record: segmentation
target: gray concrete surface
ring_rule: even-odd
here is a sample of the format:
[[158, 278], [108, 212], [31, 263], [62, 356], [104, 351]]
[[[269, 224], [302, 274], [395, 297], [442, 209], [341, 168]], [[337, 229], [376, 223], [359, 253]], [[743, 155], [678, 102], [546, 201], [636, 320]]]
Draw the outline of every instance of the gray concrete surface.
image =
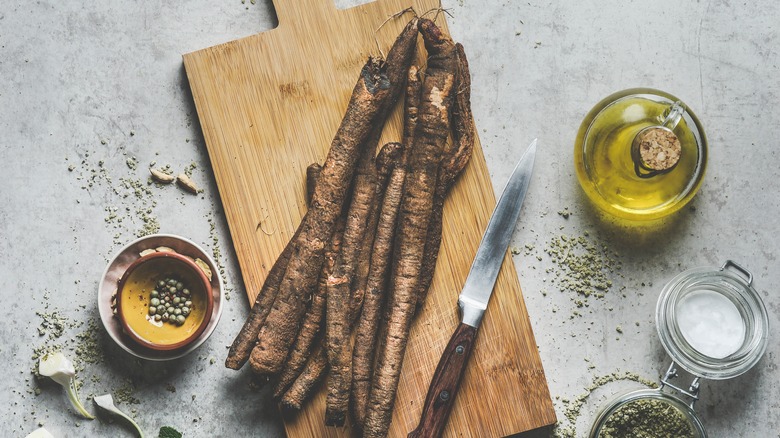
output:
[[[656, 336], [653, 313], [660, 287], [678, 272], [696, 266], [716, 266], [731, 258], [749, 268], [770, 312], [770, 344], [764, 359], [746, 375], [727, 381], [705, 381], [696, 408], [712, 437], [780, 437], [780, 410], [778, 265], [780, 198], [777, 194], [780, 84], [778, 66], [780, 6], [774, 1], [534, 2], [446, 0], [453, 36], [467, 47], [473, 74], [473, 108], [494, 185], [501, 188], [519, 154], [535, 136], [540, 139], [537, 169], [513, 243], [521, 252], [514, 257], [559, 418], [564, 419], [565, 400], [579, 396], [595, 377], [627, 370], [654, 381], [670, 362]], [[3, 167], [0, 194], [0, 286], [7, 314], [0, 320], [1, 351], [6, 376], [0, 380], [2, 436], [24, 436], [42, 423], [57, 436], [132, 436], [121, 426], [81, 420], [68, 411], [63, 393], [44, 385], [39, 396], [31, 373], [33, 349], [58, 344], [71, 353], [91, 320], [96, 320], [95, 288], [108, 258], [143, 227], [141, 204], [159, 221], [160, 231], [184, 235], [220, 253], [231, 296], [215, 335], [193, 355], [167, 364], [145, 363], [124, 354], [97, 331], [103, 361], [81, 364], [82, 397], [125, 389], [139, 403], [121, 403], [153, 437], [161, 425], [173, 425], [189, 436], [282, 436], [283, 428], [267, 391], [247, 391], [248, 379], [221, 366], [228, 346], [247, 313], [247, 305], [181, 60], [181, 54], [275, 27], [273, 8], [269, 1], [101, 2], [3, 0], [0, 9], [0, 155]], [[573, 142], [580, 121], [593, 104], [613, 91], [636, 86], [656, 87], [681, 97], [702, 119], [712, 148], [707, 177], [699, 194], [685, 210], [652, 228], [623, 227], [594, 212], [577, 185], [572, 158]], [[603, 300], [592, 300], [579, 317], [570, 294], [559, 290], [546, 270], [556, 267], [544, 250], [557, 235], [581, 236], [588, 230], [590, 241], [618, 252], [623, 268], [610, 276], [615, 284]], [[194, 197], [170, 186], [137, 195], [122, 180], [146, 180], [146, 168], [152, 160], [180, 171], [195, 162], [194, 178], [206, 191]], [[623, 382], [603, 386], [586, 400], [577, 423], [577, 436], [584, 436], [598, 406], [614, 392], [639, 384]], [[51, 328], [38, 335], [43, 313], [57, 311], [69, 322], [60, 337]], [[556, 213], [566, 208], [572, 213], [568, 219]], [[126, 163], [136, 156], [137, 169]]]

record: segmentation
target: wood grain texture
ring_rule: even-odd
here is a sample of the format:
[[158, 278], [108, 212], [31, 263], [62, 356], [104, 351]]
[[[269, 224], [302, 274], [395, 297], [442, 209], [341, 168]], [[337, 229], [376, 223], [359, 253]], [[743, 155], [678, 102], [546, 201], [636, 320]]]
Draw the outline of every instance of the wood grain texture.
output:
[[[346, 10], [337, 10], [331, 0], [274, 0], [280, 26], [266, 32], [184, 55], [184, 63], [250, 303], [254, 300], [277, 256], [292, 236], [305, 211], [305, 168], [312, 162], [322, 162], [343, 114], [361, 67], [369, 55], [379, 55], [374, 32], [390, 15], [412, 5], [420, 14], [439, 5], [435, 0], [382, 0]], [[496, 289], [483, 322], [444, 436], [503, 436], [555, 423], [555, 415], [516, 273], [508, 254], [497, 279]], [[456, 301], [496, 200], [478, 139], [472, 159], [444, 205], [443, 238], [436, 274], [427, 301], [413, 325], [398, 392], [390, 436], [404, 436], [417, 426], [428, 386], [441, 353], [459, 322]], [[350, 436], [349, 430], [324, 427], [325, 392], [323, 387], [298, 416], [284, 423], [289, 437], [325, 437]], [[379, 45], [386, 52], [411, 15], [389, 21], [376, 35]], [[401, 140], [402, 121], [400, 105], [392, 115], [379, 143]], [[424, 64], [424, 49], [420, 40], [418, 64]], [[436, 23], [447, 29], [441, 13]], [[474, 93], [486, 92], [475, 84]]]

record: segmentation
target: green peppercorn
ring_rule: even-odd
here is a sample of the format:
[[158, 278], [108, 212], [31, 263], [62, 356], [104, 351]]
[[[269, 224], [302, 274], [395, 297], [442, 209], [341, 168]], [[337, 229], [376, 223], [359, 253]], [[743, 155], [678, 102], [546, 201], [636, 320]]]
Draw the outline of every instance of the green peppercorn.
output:
[[167, 277], [156, 282], [157, 287], [150, 292], [148, 314], [154, 317], [155, 321], [169, 322], [175, 324], [182, 325], [187, 317], [192, 311], [192, 301], [188, 299], [192, 292], [185, 286], [184, 282], [172, 277]]

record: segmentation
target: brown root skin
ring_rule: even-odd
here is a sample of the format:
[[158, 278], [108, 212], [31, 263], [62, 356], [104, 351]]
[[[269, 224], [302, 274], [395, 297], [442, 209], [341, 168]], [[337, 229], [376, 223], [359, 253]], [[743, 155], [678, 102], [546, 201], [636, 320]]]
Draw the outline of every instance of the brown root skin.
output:
[[458, 68], [457, 73], [457, 90], [452, 115], [452, 127], [455, 146], [455, 152], [443, 161], [442, 166], [447, 172], [446, 174], [454, 176], [451, 185], [468, 163], [473, 151], [476, 137], [470, 100], [471, 92], [471, 83], [470, 70], [463, 46], [457, 42], [456, 51]]
[[374, 250], [371, 256], [371, 265], [361, 317], [356, 333], [355, 348], [353, 352], [352, 411], [354, 420], [359, 426], [363, 426], [370, 387], [370, 383], [374, 348], [376, 344], [376, 334], [379, 323], [382, 305], [385, 300], [386, 283], [392, 247], [393, 231], [397, 216], [403, 182], [391, 179], [384, 199], [376, 237], [374, 241]]
[[373, 250], [370, 257], [370, 266], [366, 282], [364, 303], [356, 329], [355, 346], [352, 359], [353, 367], [353, 375], [351, 391], [351, 406], [352, 418], [358, 427], [363, 428], [370, 389], [373, 366], [373, 355], [375, 350], [382, 309], [386, 295], [386, 288], [398, 212], [406, 176], [406, 163], [409, 150], [412, 146], [420, 96], [421, 81], [418, 69], [413, 65], [409, 70], [404, 108], [404, 138], [400, 148], [401, 154], [398, 158], [398, 162], [393, 168], [383, 195], [375, 235], [372, 242]]
[[413, 57], [417, 38], [417, 19], [413, 18], [406, 26], [388, 54], [386, 65], [387, 77], [394, 90], [380, 111], [362, 153], [355, 178], [353, 193], [348, 213], [342, 248], [328, 286], [326, 320], [326, 348], [331, 370], [328, 382], [325, 421], [326, 425], [341, 426], [345, 423], [347, 413], [352, 375], [351, 369], [352, 346], [350, 337], [352, 325], [350, 315], [356, 315], [361, 306], [364, 290], [353, 286], [358, 261], [366, 234], [374, 234], [372, 229], [377, 193], [377, 173], [375, 161], [375, 150], [387, 116], [403, 90], [402, 85]]
[[[397, 85], [403, 82], [403, 76], [414, 55], [417, 37], [417, 20], [413, 19], [407, 25], [397, 39], [389, 53], [386, 65], [386, 75], [390, 82], [393, 89], [391, 94], [377, 116], [376, 121], [384, 120], [398, 94], [395, 89], [402, 89]], [[328, 366], [327, 355], [324, 348], [318, 347], [317, 351], [313, 352], [301, 374], [282, 397], [281, 404], [286, 409], [299, 409], [306, 398], [309, 397], [315, 386], [316, 381], [323, 376]], [[367, 145], [376, 145], [381, 133], [381, 123], [375, 123], [368, 137]], [[350, 327], [354, 322], [359, 307], [351, 303], [350, 308], [355, 310], [349, 312]], [[365, 77], [361, 74], [361, 81]]]
[[307, 204], [310, 203], [314, 193], [314, 189], [316, 185], [316, 182], [322, 170], [322, 166], [318, 163], [312, 163], [307, 167], [306, 172], [306, 198]]
[[[292, 252], [292, 242], [296, 240], [301, 228], [300, 226], [277, 260], [269, 273], [244, 325], [231, 346], [225, 363], [226, 367], [237, 370], [241, 368], [248, 359], [257, 339], [257, 337], [270, 309], [279, 287], [283, 275]], [[306, 169], [306, 195], [307, 205], [310, 203], [316, 182], [322, 168], [319, 163], [312, 163]], [[267, 376], [263, 378], [267, 381]]]
[[290, 414], [301, 410], [304, 402], [310, 397], [317, 385], [325, 375], [328, 369], [328, 361], [324, 350], [322, 344], [319, 344], [307, 362], [303, 371], [284, 394], [280, 401], [280, 405], [284, 413]]
[[[384, 181], [392, 170], [394, 165], [399, 161], [400, 155], [400, 144], [396, 143], [389, 143], [383, 146], [376, 158], [377, 173], [379, 186], [384, 187]], [[277, 398], [282, 397], [285, 392], [286, 386], [290, 385], [299, 374], [303, 376], [320, 376], [322, 365], [318, 359], [313, 359], [315, 360], [303, 363], [308, 369], [294, 371], [293, 379], [282, 384], [288, 374], [287, 368], [283, 371], [280, 381], [277, 385], [275, 395]], [[353, 293], [348, 318], [351, 327], [360, 308], [355, 302], [356, 300], [362, 302], [362, 295]], [[297, 393], [305, 399], [309, 394], [302, 390], [308, 388], [310, 391], [315, 386], [306, 384], [294, 390], [286, 391], [292, 394]], [[337, 279], [330, 277], [332, 283], [343, 283], [344, 279]], [[287, 364], [287, 367], [293, 366], [291, 352], [291, 357]], [[326, 289], [327, 285], [324, 281], [320, 288]], [[301, 329], [301, 334], [299, 334], [299, 342], [305, 331]], [[302, 382], [307, 382], [309, 378], [303, 377]], [[295, 406], [287, 406], [288, 410]], [[335, 258], [335, 252], [331, 255]], [[281, 385], [285, 386], [284, 390]], [[323, 266], [323, 273], [325, 269]]]
[[418, 117], [422, 83], [419, 69], [415, 66], [411, 66], [408, 72], [404, 111], [404, 124], [402, 144], [403, 148], [402, 165], [405, 167], [408, 161], [408, 155], [413, 145], [416, 126], [418, 121]]
[[376, 188], [376, 170], [374, 160], [374, 148], [366, 147], [362, 154], [355, 181], [352, 198], [348, 212], [342, 247], [335, 264], [332, 275], [328, 278], [327, 285], [326, 339], [327, 354], [331, 370], [327, 383], [328, 391], [326, 405], [325, 424], [331, 426], [343, 426], [345, 421], [349, 392], [343, 389], [351, 380], [351, 363], [347, 358], [351, 356], [350, 330], [349, 318], [350, 306], [359, 307], [362, 301], [362, 296], [353, 296], [351, 287], [375, 196]]
[[[279, 402], [285, 412], [296, 412], [300, 410], [303, 404], [311, 395], [317, 387], [317, 383], [324, 377], [329, 367], [327, 356], [324, 345], [324, 339], [315, 348], [307, 361], [303, 370], [284, 394]], [[357, 316], [350, 314], [350, 324], [354, 323]]]
[[368, 137], [378, 114], [392, 91], [380, 63], [371, 58], [364, 67], [354, 89], [344, 118], [336, 134], [314, 190], [310, 207], [301, 226], [301, 231], [293, 243], [292, 254], [272, 307], [258, 335], [258, 340], [250, 356], [250, 363], [254, 372], [261, 374], [275, 374], [280, 371], [297, 336], [306, 306], [317, 280], [324, 258], [325, 247], [333, 234], [336, 220], [340, 214], [360, 153], [360, 147]]
[[300, 227], [277, 259], [268, 275], [242, 328], [231, 345], [224, 366], [238, 371], [247, 361], [256, 343], [258, 335], [270, 311], [274, 300], [279, 290], [279, 286], [293, 252], [293, 243], [300, 233]]
[[389, 142], [382, 146], [376, 158], [376, 166], [378, 178], [380, 183], [387, 179], [391, 173], [393, 169], [398, 163], [403, 150], [402, 144], [397, 142]]
[[303, 320], [302, 326], [285, 365], [280, 374], [274, 389], [274, 397], [277, 399], [281, 398], [288, 388], [302, 372], [310, 355], [312, 348], [321, 336], [321, 329], [324, 318], [327, 288], [327, 280], [331, 274], [335, 263], [335, 258], [340, 249], [344, 228], [344, 221], [343, 216], [338, 220], [337, 228], [326, 254], [319, 278], [318, 286]]
[[467, 59], [462, 44], [455, 45], [457, 58], [456, 93], [452, 114], [452, 132], [454, 144], [451, 150], [445, 152], [439, 172], [433, 204], [433, 210], [425, 245], [424, 262], [420, 276], [419, 296], [417, 302], [417, 311], [421, 309], [425, 301], [429, 289], [432, 282], [441, 244], [443, 206], [448, 193], [469, 161], [473, 150], [475, 137], [473, 117], [470, 104], [471, 82]]
[[420, 27], [428, 53], [428, 67], [423, 81], [421, 98], [413, 148], [410, 152], [407, 178], [402, 199], [389, 286], [388, 315], [384, 340], [377, 352], [377, 357], [364, 426], [364, 437], [384, 437], [388, 433], [404, 356], [418, 295], [419, 279], [428, 227], [430, 222], [438, 170], [449, 132], [449, 118], [455, 92], [456, 54], [454, 43], [440, 32], [430, 20], [420, 19]]
[[411, 63], [416, 45], [418, 20], [413, 18], [398, 37], [389, 52], [386, 64], [370, 58], [363, 68], [353, 91], [346, 113], [336, 134], [314, 191], [310, 209], [303, 224], [303, 229], [295, 242], [292, 255], [272, 308], [258, 336], [258, 340], [249, 359], [253, 371], [260, 374], [275, 374], [279, 372], [296, 337], [305, 306], [315, 285], [324, 256], [325, 247], [333, 233], [334, 223], [340, 212], [360, 154], [359, 150], [365, 143], [379, 120], [383, 120], [393, 96], [400, 88], [401, 80], [391, 78], [402, 78]]
[[364, 300], [374, 238], [379, 217], [379, 209], [387, 182], [393, 167], [399, 163], [402, 147], [400, 143], [391, 142], [384, 145], [376, 157], [376, 169], [377, 179], [375, 200], [372, 204], [368, 220], [366, 232], [363, 239], [352, 285], [351, 300], [352, 307], [350, 310], [351, 314], [359, 314], [363, 304]]

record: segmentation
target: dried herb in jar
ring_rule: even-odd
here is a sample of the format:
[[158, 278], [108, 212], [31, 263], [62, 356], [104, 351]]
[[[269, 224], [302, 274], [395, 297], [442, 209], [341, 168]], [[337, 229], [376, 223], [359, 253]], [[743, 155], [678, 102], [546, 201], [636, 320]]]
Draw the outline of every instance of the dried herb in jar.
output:
[[680, 410], [668, 403], [660, 400], [646, 399], [640, 399], [626, 404], [620, 407], [608, 417], [597, 438], [695, 438], [690, 422]]

